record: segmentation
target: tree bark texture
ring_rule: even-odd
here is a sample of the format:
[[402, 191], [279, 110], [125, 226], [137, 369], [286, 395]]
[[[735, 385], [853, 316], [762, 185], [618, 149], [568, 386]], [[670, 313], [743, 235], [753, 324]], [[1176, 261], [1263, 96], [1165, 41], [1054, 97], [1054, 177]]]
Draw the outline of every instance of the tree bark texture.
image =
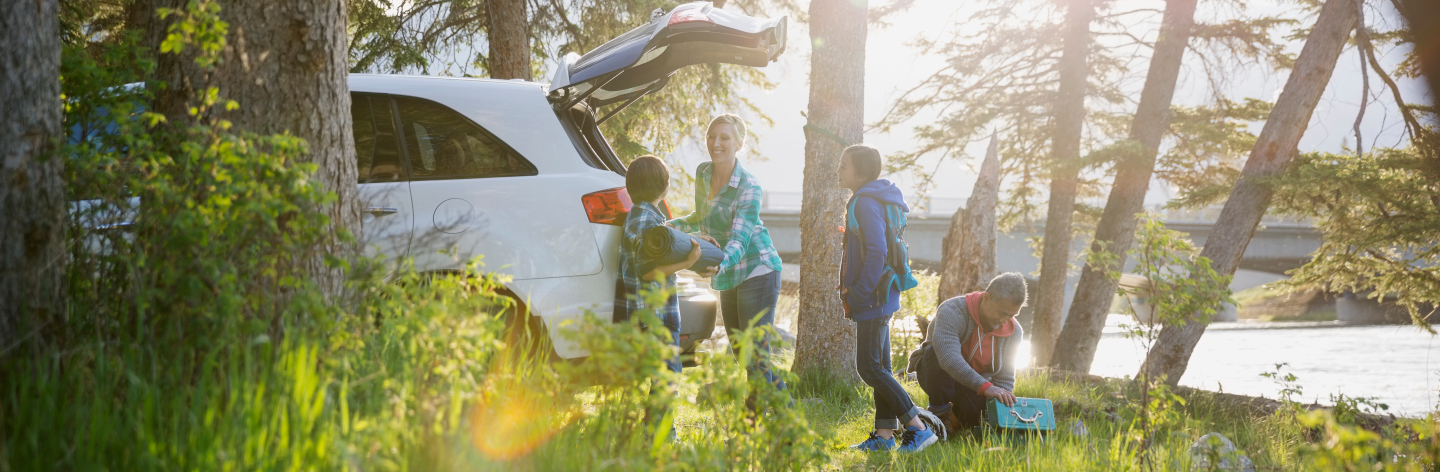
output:
[[[1328, 0], [1322, 8], [1279, 98], [1267, 120], [1237, 181], [1199, 256], [1211, 259], [1213, 269], [1221, 275], [1233, 275], [1256, 228], [1267, 208], [1273, 192], [1263, 181], [1283, 171], [1298, 152], [1297, 145], [1332, 74], [1337, 60], [1357, 22], [1357, 0]], [[1164, 375], [1170, 385], [1176, 385], [1184, 373], [1194, 350], [1207, 325], [1192, 319], [1184, 324], [1164, 326], [1141, 369], [1141, 375]]]
[[[323, 209], [331, 218], [336, 234], [343, 230], [358, 237], [360, 224], [356, 163], [348, 87], [346, 2], [342, 0], [305, 0], [281, 2], [257, 2], [222, 0], [220, 16], [230, 26], [219, 64], [211, 74], [200, 70], [193, 64], [194, 46], [187, 48], [185, 54], [157, 54], [156, 78], [167, 83], [169, 88], [156, 94], [156, 110], [169, 116], [172, 121], [188, 119], [185, 111], [191, 99], [211, 85], [218, 87], [221, 98], [237, 101], [239, 109], [222, 115], [233, 123], [234, 131], [268, 135], [288, 132], [308, 142], [308, 152], [298, 159], [318, 165], [314, 178], [338, 197], [331, 207]], [[340, 269], [324, 267], [324, 252], [348, 259], [354, 249], [336, 239], [302, 262], [304, 271], [329, 295], [340, 294], [344, 274]], [[160, 28], [162, 38], [172, 19], [151, 21], [152, 28]], [[184, 1], [156, 0], [157, 5], [183, 9]]]
[[810, 90], [807, 118], [801, 225], [802, 253], [796, 354], [793, 371], [831, 374], [835, 378], [859, 382], [855, 366], [855, 330], [852, 322], [846, 318], [836, 289], [843, 247], [841, 229], [844, 221], [847, 192], [838, 186], [837, 169], [844, 144], [814, 128], [824, 129], [853, 144], [863, 140], [863, 111], [865, 46], [867, 31], [867, 2], [847, 0], [815, 0], [810, 5], [810, 34], [814, 47], [811, 57]]
[[4, 216], [0, 218], [0, 357], [25, 335], [20, 331], [36, 328], [48, 321], [65, 315], [66, 306], [64, 269], [66, 260], [65, 242], [66, 212], [62, 157], [50, 155], [61, 138], [62, 107], [59, 76], [61, 53], [57, 2], [53, 0], [0, 2], [0, 203], [4, 209]]
[[1091, 248], [1094, 252], [1105, 251], [1119, 256], [1114, 267], [1085, 264], [1070, 310], [1050, 357], [1050, 365], [1058, 369], [1087, 373], [1090, 369], [1109, 309], [1118, 288], [1118, 280], [1111, 278], [1108, 271], [1124, 267], [1138, 221], [1136, 215], [1141, 212], [1160, 144], [1169, 126], [1171, 105], [1183, 58], [1194, 23], [1195, 0], [1170, 0], [1167, 4], [1138, 107], [1130, 128], [1129, 139], [1137, 144], [1139, 148], [1121, 158], [1117, 166], [1117, 173], [1104, 211], [1096, 229]]
[[487, 6], [489, 54], [487, 60], [491, 79], [515, 79], [532, 80], [526, 0], [487, 0]]
[[997, 138], [992, 137], [975, 185], [965, 207], [955, 213], [951, 220], [951, 226], [944, 240], [941, 278], [937, 291], [937, 305], [953, 297], [984, 289], [985, 284], [995, 275], [996, 267], [995, 241], [996, 229], [995, 209], [998, 201], [999, 179], [998, 145]]
[[1051, 181], [1041, 261], [1041, 271], [1036, 292], [1032, 339], [1032, 351], [1040, 366], [1046, 364], [1062, 323], [1061, 312], [1064, 304], [1065, 282], [1069, 266], [1070, 246], [1072, 242], [1072, 223], [1077, 184], [1079, 154], [1085, 114], [1085, 99], [1090, 39], [1089, 26], [1096, 8], [1090, 0], [1070, 1], [1064, 22], [1064, 39], [1059, 66], [1059, 82], [1053, 120]]

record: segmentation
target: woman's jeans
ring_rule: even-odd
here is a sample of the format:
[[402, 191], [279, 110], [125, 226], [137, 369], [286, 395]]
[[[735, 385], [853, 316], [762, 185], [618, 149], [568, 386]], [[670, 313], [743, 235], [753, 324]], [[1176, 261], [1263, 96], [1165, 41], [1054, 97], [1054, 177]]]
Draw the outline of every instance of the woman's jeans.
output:
[[919, 413], [911, 398], [892, 374], [889, 323], [891, 317], [887, 315], [882, 318], [856, 322], [856, 367], [863, 381], [874, 389], [875, 419], [875, 429], [897, 430], [907, 423]]
[[[725, 328], [731, 343], [732, 352], [739, 353], [739, 347], [736, 342], [737, 337], [753, 323], [753, 327], [773, 326], [777, 301], [781, 284], [780, 271], [775, 271], [762, 275], [744, 280], [738, 287], [720, 292], [720, 308]], [[755, 351], [754, 363], [748, 368], [749, 375], [753, 376], [758, 370], [767, 381], [783, 390], [786, 386], [783, 381], [779, 381], [772, 371], [770, 365], [770, 353], [769, 338], [761, 340]]]

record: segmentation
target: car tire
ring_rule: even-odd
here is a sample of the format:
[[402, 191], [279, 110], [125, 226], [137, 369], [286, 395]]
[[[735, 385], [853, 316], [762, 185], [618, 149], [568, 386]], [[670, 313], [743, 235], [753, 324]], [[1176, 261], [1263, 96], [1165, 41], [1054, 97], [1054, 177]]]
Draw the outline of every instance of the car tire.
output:
[[[495, 294], [510, 301], [509, 305], [493, 315], [504, 320], [502, 339], [506, 345], [523, 349], [525, 353], [545, 362], [550, 362], [560, 358], [549, 336], [549, 332], [542, 318], [531, 313], [528, 306], [523, 299], [507, 287], [492, 281], [490, 282], [494, 287]], [[426, 274], [431, 277], [452, 276], [462, 275], [457, 271], [438, 271]], [[491, 278], [492, 274], [465, 274], [466, 277], [479, 278]], [[483, 284], [470, 285], [476, 287]]]

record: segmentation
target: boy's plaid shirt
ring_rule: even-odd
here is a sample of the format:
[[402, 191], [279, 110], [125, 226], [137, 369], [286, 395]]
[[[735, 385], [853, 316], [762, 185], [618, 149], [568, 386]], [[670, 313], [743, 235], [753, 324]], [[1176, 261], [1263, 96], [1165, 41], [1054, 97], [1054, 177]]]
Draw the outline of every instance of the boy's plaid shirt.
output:
[[635, 202], [625, 221], [620, 248], [620, 267], [619, 276], [625, 292], [616, 294], [615, 306], [624, 307], [627, 317], [647, 308], [647, 301], [640, 296], [640, 289], [647, 289], [653, 291], [667, 288], [672, 291], [665, 305], [656, 309], [654, 314], [661, 320], [679, 320], [678, 295], [673, 293], [676, 282], [676, 275], [672, 274], [660, 280], [646, 281], [640, 277], [656, 268], [655, 261], [647, 260], [640, 257], [644, 231], [664, 224], [665, 220], [660, 211], [650, 202]]
[[669, 221], [678, 229], [688, 232], [697, 232], [712, 237], [721, 245], [724, 255], [717, 274], [712, 278], [710, 286], [718, 290], [728, 290], [738, 287], [753, 270], [763, 265], [776, 272], [782, 271], [782, 262], [759, 215], [764, 193], [756, 180], [737, 162], [728, 185], [717, 194], [714, 200], [708, 200], [713, 163], [705, 162], [698, 166], [695, 178], [695, 211], [689, 215]]

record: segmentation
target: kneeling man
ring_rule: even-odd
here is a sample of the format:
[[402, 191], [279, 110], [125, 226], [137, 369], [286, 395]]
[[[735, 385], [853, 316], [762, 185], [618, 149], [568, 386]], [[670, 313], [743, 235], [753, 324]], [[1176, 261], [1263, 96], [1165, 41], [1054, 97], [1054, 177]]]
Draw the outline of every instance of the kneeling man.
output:
[[975, 292], [947, 300], [939, 306], [927, 338], [927, 346], [921, 349], [917, 376], [921, 387], [928, 395], [932, 412], [943, 415], [947, 403], [951, 405], [960, 427], [968, 429], [981, 423], [987, 399], [994, 398], [1008, 406], [1014, 405], [1015, 361], [1018, 347], [1023, 337], [1021, 328], [1014, 318], [1026, 301], [1025, 279], [1017, 272], [1000, 274], [990, 281], [985, 291]]

